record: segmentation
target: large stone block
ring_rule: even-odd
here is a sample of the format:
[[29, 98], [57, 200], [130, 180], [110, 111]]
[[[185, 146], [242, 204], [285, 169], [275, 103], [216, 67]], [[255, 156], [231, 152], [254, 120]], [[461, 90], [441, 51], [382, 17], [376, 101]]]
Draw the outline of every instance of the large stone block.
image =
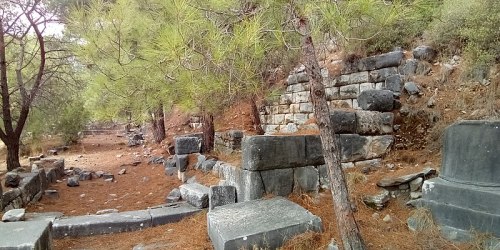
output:
[[293, 189], [294, 179], [294, 172], [292, 168], [288, 168], [286, 169], [275, 169], [271, 170], [261, 171], [260, 172], [265, 189], [267, 194], [272, 194], [280, 196], [287, 196], [292, 193]]
[[211, 210], [217, 207], [235, 203], [236, 201], [236, 188], [233, 186], [224, 185], [226, 186], [212, 186], [210, 187], [209, 196], [209, 210]]
[[398, 74], [398, 70], [397, 67], [391, 67], [389, 68], [384, 68], [377, 70], [371, 71], [370, 74], [370, 82], [384, 82], [389, 77]]
[[187, 169], [189, 161], [188, 156], [189, 155], [176, 155], [174, 156], [176, 163], [176, 168], [181, 172], [185, 172]]
[[306, 157], [305, 136], [252, 136], [243, 141], [242, 150], [242, 168], [248, 170], [256, 171], [257, 170], [267, 170], [303, 166]]
[[247, 249], [260, 248], [275, 249], [294, 236], [309, 231], [321, 232], [322, 225], [321, 219], [298, 205], [283, 198], [277, 197], [266, 200], [258, 200], [218, 207], [211, 211], [207, 214], [208, 232], [213, 245], [216, 250], [235, 249]]
[[346, 64], [343, 70], [343, 73], [348, 73], [364, 71], [369, 71], [378, 69], [391, 67], [395, 67], [399, 66], [401, 62], [404, 58], [404, 55], [402, 51], [395, 51], [384, 54], [369, 57], [360, 59]]
[[362, 160], [366, 159], [367, 154], [369, 148], [368, 148], [370, 140], [366, 137], [355, 134], [340, 134], [341, 156], [341, 162], [350, 162]]
[[295, 187], [299, 189], [300, 191], [305, 192], [317, 192], [319, 189], [319, 173], [317, 169], [315, 167], [311, 166], [306, 166], [308, 167], [304, 167], [296, 168], [294, 170], [294, 179]]
[[151, 216], [147, 210], [140, 210], [138, 211], [133, 211], [118, 213], [113, 213], [98, 215], [89, 215], [68, 217], [55, 220], [53, 224], [53, 234], [55, 238], [60, 238], [68, 236], [74, 237], [107, 234], [140, 230], [151, 226]]
[[305, 138], [305, 150], [306, 154], [305, 160], [306, 160], [304, 165], [298, 166], [296, 167], [312, 166], [325, 164], [324, 163], [323, 151], [322, 146], [321, 139], [319, 135], [306, 135]]
[[0, 249], [10, 249], [14, 250], [17, 249], [22, 250], [26, 249], [35, 250], [48, 250], [53, 249], [52, 244], [51, 221], [25, 221], [27, 222], [4, 223], [0, 223]]
[[196, 137], [177, 137], [179, 138], [175, 138], [175, 154], [180, 155], [188, 154], [193, 153], [199, 153], [200, 151], [201, 145], [201, 141]]
[[345, 110], [339, 109], [333, 109], [330, 113], [330, 117], [333, 127], [335, 133], [345, 133], [349, 134], [356, 133], [356, 113], [352, 111]]
[[185, 203], [177, 203], [176, 206], [164, 206], [156, 207], [148, 209], [148, 211], [151, 216], [151, 226], [155, 227], [156, 226], [177, 222], [188, 216], [192, 215], [196, 213], [201, 212], [201, 210], [189, 204]]
[[42, 191], [42, 186], [41, 181], [38, 174], [36, 173], [23, 173], [22, 175], [21, 173], [22, 180], [20, 184], [20, 188], [22, 192], [23, 204], [27, 204], [32, 201], [35, 196]]
[[366, 90], [361, 92], [357, 98], [358, 104], [363, 110], [386, 112], [392, 111], [394, 108], [394, 99], [393, 92], [388, 90]]
[[366, 135], [371, 135], [390, 134], [393, 130], [393, 126], [394, 114], [390, 112], [386, 112], [362, 111], [360, 110], [355, 112], [356, 118], [356, 129], [354, 133]]
[[252, 171], [246, 170], [227, 164], [216, 164], [213, 169], [219, 172], [219, 177], [225, 179], [227, 185], [231, 185], [236, 187], [237, 195], [237, 201], [240, 202], [252, 200], [259, 199], [263, 197], [265, 193], [264, 187], [260, 173], [257, 171]]
[[189, 184], [184, 184], [179, 187], [181, 193], [182, 199], [187, 201], [190, 204], [198, 208], [204, 208], [208, 207], [209, 203], [209, 198], [208, 200], [209, 192], [209, 188], [203, 185], [196, 183], [191, 183]]
[[478, 185], [491, 186], [500, 186], [500, 121], [463, 121], [454, 124], [447, 128], [445, 132], [444, 145], [441, 173], [440, 177], [452, 181], [467, 183], [474, 183]]
[[394, 137], [391, 135], [385, 135], [383, 136], [374, 136], [370, 138], [370, 141], [368, 147], [368, 151], [366, 157], [366, 159], [370, 159], [379, 158], [387, 154], [390, 150], [394, 142]]

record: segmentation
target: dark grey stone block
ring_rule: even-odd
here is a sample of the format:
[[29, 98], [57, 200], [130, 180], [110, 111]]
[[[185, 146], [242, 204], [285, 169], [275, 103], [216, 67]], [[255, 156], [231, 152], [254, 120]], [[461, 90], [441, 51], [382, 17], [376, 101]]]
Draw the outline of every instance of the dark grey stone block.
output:
[[330, 183], [328, 166], [325, 164], [316, 167], [319, 173], [319, 179], [320, 187], [323, 189], [330, 189]]
[[20, 188], [22, 192], [23, 204], [27, 204], [35, 199], [34, 198], [37, 194], [41, 192], [41, 181], [38, 174], [36, 173], [23, 173], [22, 175], [21, 173], [22, 180], [20, 184]]
[[0, 244], [0, 249], [37, 250], [42, 250], [53, 249], [52, 245], [51, 222], [49, 221], [30, 221], [28, 222], [0, 223], [0, 233], [1, 237]]
[[404, 55], [402, 51], [393, 51], [395, 52], [391, 52], [384, 54], [373, 56], [361, 59], [359, 62], [358, 67], [358, 71], [361, 71], [372, 70], [391, 67], [395, 67], [399, 66], [404, 57]]
[[341, 162], [351, 162], [366, 159], [368, 151], [369, 140], [365, 137], [355, 134], [340, 134], [341, 154]]
[[453, 124], [445, 130], [444, 146], [441, 173], [440, 177], [452, 181], [487, 186], [500, 186], [500, 121], [464, 121]]
[[374, 82], [374, 83], [387, 81], [386, 80], [387, 78], [391, 76], [399, 74], [398, 73], [398, 71], [397, 67], [392, 67], [388, 68], [384, 68], [377, 70], [371, 71], [369, 75], [370, 75], [370, 82]]
[[345, 133], [349, 134], [356, 133], [356, 113], [352, 111], [343, 110], [339, 109], [333, 109], [330, 113], [330, 117], [333, 127], [335, 133]]
[[407, 59], [404, 63], [404, 64], [399, 67], [400, 74], [404, 75], [405, 76], [411, 76], [416, 74], [416, 72], [418, 65], [418, 61], [415, 59]]
[[181, 172], [185, 172], [187, 170], [188, 162], [188, 155], [175, 155], [176, 164], [176, 168]]
[[382, 89], [389, 90], [397, 94], [400, 93], [401, 93], [403, 85], [401, 77], [399, 74], [395, 74], [397, 75], [392, 75], [387, 77], [385, 80], [384, 84], [382, 85]]
[[184, 184], [179, 187], [181, 194], [182, 199], [187, 201], [190, 204], [198, 208], [204, 208], [208, 207], [209, 203], [208, 197], [209, 193], [209, 188], [203, 185], [196, 183], [191, 183], [187, 184]]
[[299, 189], [304, 192], [317, 192], [319, 189], [319, 173], [317, 169], [315, 167], [311, 166], [306, 167], [295, 168], [294, 171], [294, 179], [295, 187]]
[[12, 172], [7, 172], [5, 176], [5, 180], [4, 182], [6, 187], [10, 187], [17, 188], [20, 184], [22, 177], [17, 172], [11, 171]]
[[320, 165], [324, 164], [324, 159], [322, 146], [321, 139], [319, 135], [306, 135], [305, 138], [305, 153], [306, 157], [305, 160], [304, 165], [299, 166], [297, 167], [309, 166]]
[[433, 48], [429, 46], [422, 45], [413, 49], [413, 56], [415, 59], [431, 62], [435, 59], [437, 55], [437, 51], [433, 49]]
[[404, 84], [404, 88], [408, 94], [412, 95], [416, 95], [420, 93], [420, 89], [418, 85], [414, 82], [407, 82]]
[[209, 159], [205, 161], [201, 164], [201, 170], [204, 172], [210, 172], [213, 168], [217, 161], [218, 160], [213, 159]]
[[287, 196], [292, 193], [293, 189], [293, 185], [294, 181], [293, 180], [294, 176], [292, 167], [287, 169], [277, 169], [262, 171], [260, 171], [266, 194], [272, 194], [280, 196]]
[[244, 140], [242, 148], [243, 149], [242, 156], [242, 168], [253, 171], [286, 168], [303, 166], [306, 157], [305, 136], [252, 136]]
[[225, 185], [227, 186], [212, 186], [210, 187], [209, 196], [209, 210], [211, 210], [217, 207], [226, 205], [236, 203], [236, 188], [233, 186], [229, 186]]
[[53, 234], [54, 238], [60, 238], [68, 236], [74, 237], [94, 235], [98, 235], [139, 230], [150, 227], [152, 226], [151, 216], [147, 210], [141, 210], [137, 211], [133, 211], [118, 213], [114, 213], [99, 215], [91, 215], [77, 216], [66, 218], [56, 219], [53, 224]]
[[179, 138], [175, 138], [175, 154], [179, 155], [183, 155], [193, 153], [199, 153], [201, 145], [200, 140], [196, 137], [177, 137]]
[[355, 114], [356, 114], [356, 133], [364, 135], [372, 135], [389, 134], [393, 132], [393, 126], [394, 114], [390, 112], [386, 112], [362, 111], [358, 110]]
[[169, 176], [173, 176], [177, 174], [178, 173], [178, 169], [176, 164], [176, 160], [174, 159], [167, 159], [164, 163], [165, 171], [165, 175]]
[[260, 173], [257, 171], [252, 171], [246, 170], [227, 164], [216, 164], [218, 169], [219, 177], [225, 179], [226, 185], [231, 185], [236, 187], [237, 195], [237, 201], [240, 202], [252, 200], [259, 199], [263, 197], [265, 193], [264, 187]]
[[208, 232], [213, 245], [216, 250], [235, 249], [243, 249], [262, 248], [275, 249], [283, 245], [284, 242], [299, 234], [309, 231], [321, 232], [322, 225], [321, 219], [298, 205], [283, 198], [277, 197], [266, 200], [258, 200], [218, 207], [211, 211], [207, 214]]
[[178, 203], [174, 206], [161, 206], [148, 209], [148, 211], [151, 217], [151, 226], [155, 227], [156, 226], [177, 222], [188, 216], [201, 212], [201, 210], [189, 204], [185, 203]]
[[360, 93], [357, 99], [358, 101], [358, 105], [364, 110], [387, 112], [392, 111], [394, 107], [394, 96], [392, 91], [386, 90], [365, 90]]
[[179, 189], [177, 188], [175, 188], [171, 190], [167, 196], [165, 202], [167, 203], [171, 203], [178, 202], [181, 198], [181, 193]]

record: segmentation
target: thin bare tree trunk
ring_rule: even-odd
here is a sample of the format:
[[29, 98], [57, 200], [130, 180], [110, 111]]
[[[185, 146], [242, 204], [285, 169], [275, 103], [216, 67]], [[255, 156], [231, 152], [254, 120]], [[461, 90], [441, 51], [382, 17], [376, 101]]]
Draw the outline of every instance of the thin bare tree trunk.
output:
[[255, 130], [258, 135], [262, 135], [265, 133], [261, 125], [261, 122], [259, 113], [257, 105], [257, 100], [255, 96], [254, 95], [251, 99], [251, 104], [252, 112], [251, 116], [252, 120]]
[[151, 122], [152, 124], [152, 128], [153, 138], [156, 143], [161, 143], [166, 137], [165, 126], [164, 115], [163, 106], [161, 103], [153, 113], [152, 111], [152, 118]]
[[215, 130], [214, 128], [213, 115], [209, 113], [204, 113], [201, 118], [202, 118], [203, 143], [201, 152], [205, 153], [209, 153], [213, 151], [214, 147]]
[[314, 108], [314, 112], [319, 128], [325, 162], [328, 167], [335, 213], [338, 227], [343, 245], [345, 250], [356, 249], [365, 249], [365, 245], [356, 222], [354, 216], [350, 201], [344, 173], [341, 167], [339, 153], [339, 149], [335, 140], [335, 136], [325, 95], [325, 91], [319, 65], [316, 56], [313, 42], [308, 25], [307, 19], [301, 19], [298, 23], [298, 27], [303, 36], [301, 48], [302, 50], [305, 68], [310, 78], [310, 95]]
[[15, 139], [9, 138], [6, 142], [5, 144], [7, 149], [7, 159], [6, 157], [7, 169], [9, 171], [11, 171], [17, 168], [21, 167], [19, 159], [19, 150], [20, 148], [19, 139]]

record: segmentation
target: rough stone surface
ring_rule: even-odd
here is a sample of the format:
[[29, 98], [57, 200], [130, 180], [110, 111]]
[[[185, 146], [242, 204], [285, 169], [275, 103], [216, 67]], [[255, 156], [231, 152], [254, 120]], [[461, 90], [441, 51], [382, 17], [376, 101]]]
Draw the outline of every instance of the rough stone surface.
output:
[[5, 222], [12, 222], [23, 221], [25, 218], [25, 209], [12, 209], [8, 211], [2, 216], [2, 221]]
[[83, 171], [79, 173], [79, 180], [81, 181], [92, 180], [92, 172], [90, 171]]
[[236, 188], [233, 186], [212, 186], [210, 187], [209, 196], [209, 210], [211, 210], [217, 207], [226, 205], [236, 203]]
[[383, 156], [389, 152], [394, 142], [394, 137], [391, 135], [385, 135], [381, 136], [374, 136], [372, 137], [368, 146], [368, 153], [367, 151], [366, 159], [370, 159], [382, 157]]
[[181, 172], [185, 172], [187, 168], [188, 164], [188, 155], [175, 155], [176, 164], [176, 168]]
[[151, 226], [155, 227], [156, 226], [177, 222], [181, 220], [186, 217], [202, 211], [199, 209], [187, 203], [177, 203], [173, 206], [163, 206], [155, 207], [148, 209], [148, 211], [151, 217]]
[[260, 173], [256, 171], [250, 171], [246, 170], [227, 164], [216, 164], [213, 170], [217, 169], [219, 177], [224, 179], [227, 185], [231, 185], [236, 187], [237, 193], [237, 201], [240, 202], [258, 199], [264, 196], [265, 192], [264, 185]]
[[345, 68], [343, 69], [343, 73], [347, 73], [363, 71], [380, 69], [382, 68], [395, 67], [399, 66], [404, 57], [403, 52], [399, 51], [395, 51], [384, 54], [363, 58], [351, 64], [347, 64]]
[[174, 176], [178, 171], [177, 165], [176, 164], [176, 160], [172, 158], [173, 159], [167, 159], [164, 163], [165, 171], [165, 175], [170, 176]]
[[310, 166], [306, 167], [294, 168], [294, 175], [295, 187], [299, 189], [303, 192], [317, 192], [319, 188], [319, 174], [318, 170], [314, 167]]
[[10, 187], [15, 188], [19, 186], [21, 180], [21, 176], [16, 172], [10, 171], [12, 172], [8, 172], [5, 176], [5, 185], [6, 187]]
[[201, 168], [200, 169], [205, 172], [209, 172], [214, 168], [212, 167], [216, 164], [217, 160], [213, 159], [209, 159], [205, 161], [201, 164]]
[[362, 92], [357, 98], [358, 104], [363, 110], [386, 112], [392, 111], [394, 107], [394, 97], [392, 92], [388, 90], [366, 90]]
[[325, 164], [317, 167], [319, 174], [319, 179], [320, 187], [323, 189], [330, 189], [330, 181], [328, 171], [328, 166]]
[[288, 168], [286, 169], [275, 169], [271, 170], [261, 171], [260, 172], [265, 189], [266, 194], [272, 194], [280, 196], [287, 196], [292, 193], [293, 189], [294, 177], [293, 168]]
[[77, 237], [82, 236], [97, 235], [131, 231], [140, 230], [151, 226], [151, 216], [147, 210], [141, 210], [137, 211], [133, 211], [117, 213], [113, 213], [100, 215], [92, 215], [76, 216], [55, 220], [52, 226], [54, 238], [60, 238], [68, 236]]
[[374, 209], [381, 210], [385, 207], [386, 203], [390, 200], [390, 195], [389, 191], [385, 190], [382, 191], [382, 192], [377, 195], [371, 196], [368, 195], [363, 197], [363, 202], [368, 206]]
[[300, 166], [303, 161], [306, 157], [305, 146], [305, 138], [300, 136], [252, 136], [243, 141], [242, 164], [242, 168], [245, 169], [254, 171], [259, 170], [265, 170], [281, 168], [288, 168], [296, 166]]
[[333, 109], [330, 113], [330, 118], [332, 122], [333, 128], [335, 133], [356, 133], [356, 113], [352, 111], [343, 110], [339, 109]]
[[53, 249], [52, 244], [51, 221], [31, 221], [28, 222], [4, 223], [0, 224], [0, 233], [1, 237], [0, 244], [0, 249], [27, 249], [40, 250]]
[[423, 183], [424, 179], [421, 177], [419, 177], [409, 182], [410, 190], [413, 192], [420, 190], [421, 187]]
[[368, 146], [369, 138], [365, 137], [355, 134], [340, 134], [341, 156], [341, 162], [351, 162], [365, 159], [368, 151]]
[[165, 201], [167, 202], [165, 203], [169, 203], [178, 202], [181, 198], [181, 193], [179, 189], [177, 188], [175, 188], [171, 190], [167, 196]]
[[179, 138], [175, 138], [175, 154], [178, 155], [183, 155], [193, 153], [199, 153], [200, 151], [201, 144], [200, 140], [196, 137], [177, 137]]
[[391, 75], [386, 78], [384, 84], [382, 85], [382, 89], [389, 90], [397, 94], [401, 92], [403, 87], [402, 80], [400, 75]]
[[275, 249], [281, 246], [287, 240], [294, 236], [310, 230], [311, 231], [321, 232], [321, 219], [298, 205], [284, 198], [277, 197], [272, 199], [262, 200], [258, 200], [218, 207], [211, 211], [207, 214], [208, 228], [208, 232], [213, 245], [216, 250], [229, 249], [238, 249], [264, 248]]
[[437, 54], [436, 50], [429, 46], [422, 45], [413, 49], [413, 56], [415, 59], [431, 62], [436, 58]]
[[415, 75], [417, 69], [418, 61], [415, 59], [407, 59], [404, 64], [400, 66], [400, 72], [402, 75], [409, 76]]
[[356, 130], [358, 134], [367, 135], [375, 135], [388, 134], [393, 132], [393, 126], [394, 114], [390, 112], [383, 112], [385, 113], [369, 111], [358, 110], [355, 112], [357, 121], [356, 124]]
[[404, 84], [404, 88], [408, 94], [412, 95], [416, 95], [420, 93], [420, 89], [418, 85], [414, 82], [407, 82]]
[[80, 185], [79, 182], [79, 176], [70, 176], [72, 177], [68, 177], [67, 182], [67, 186], [72, 187], [76, 187]]
[[200, 184], [196, 183], [191, 183], [189, 184], [184, 184], [179, 187], [181, 194], [182, 199], [187, 201], [190, 204], [198, 208], [207, 208], [209, 204], [209, 188]]
[[398, 186], [402, 184], [406, 184], [415, 179], [419, 177], [426, 177], [430, 175], [436, 174], [436, 170], [431, 168], [427, 168], [419, 172], [402, 176], [393, 178], [384, 178], [376, 184], [380, 187], [389, 187]]

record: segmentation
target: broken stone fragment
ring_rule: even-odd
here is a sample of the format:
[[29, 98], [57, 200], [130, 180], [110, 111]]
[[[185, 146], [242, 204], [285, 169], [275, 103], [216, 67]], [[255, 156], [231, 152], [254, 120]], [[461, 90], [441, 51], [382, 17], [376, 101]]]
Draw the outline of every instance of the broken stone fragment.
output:
[[72, 187], [80, 186], [79, 185], [79, 176], [72, 176], [67, 179], [67, 186]]
[[368, 206], [374, 209], [380, 210], [384, 208], [386, 204], [390, 199], [390, 195], [389, 191], [385, 190], [382, 191], [382, 192], [377, 195], [372, 196], [368, 195], [363, 197], [363, 202]]

